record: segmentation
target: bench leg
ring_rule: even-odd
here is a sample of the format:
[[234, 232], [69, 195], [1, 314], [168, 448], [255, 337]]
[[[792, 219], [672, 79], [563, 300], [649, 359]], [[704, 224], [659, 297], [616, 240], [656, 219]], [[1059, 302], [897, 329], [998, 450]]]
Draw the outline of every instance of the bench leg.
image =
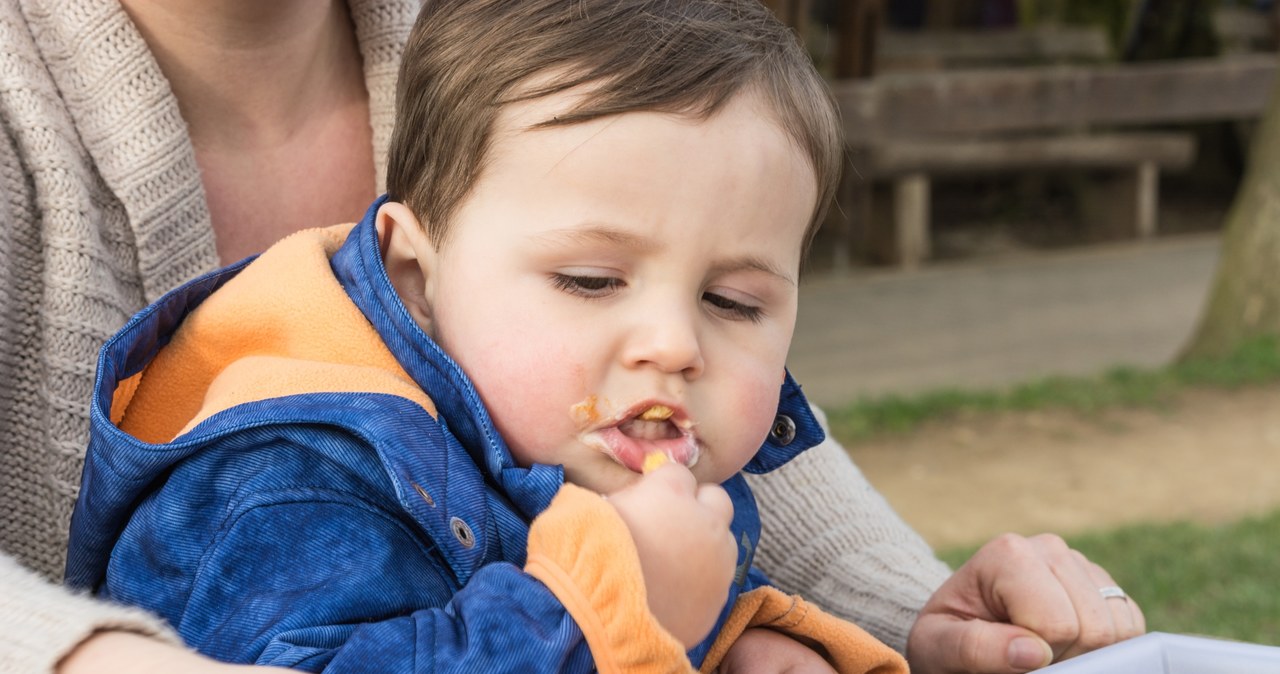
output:
[[928, 176], [922, 173], [903, 175], [896, 180], [894, 187], [894, 214], [897, 255], [900, 266], [906, 269], [916, 268], [930, 256], [930, 238], [929, 231], [930, 209], [930, 184]]
[[1141, 239], [1154, 238], [1157, 229], [1158, 187], [1159, 183], [1158, 168], [1154, 162], [1144, 162], [1137, 168], [1136, 183], [1136, 220], [1137, 236]]
[[1096, 241], [1107, 241], [1137, 238], [1146, 239], [1154, 237], [1158, 228], [1158, 203], [1159, 169], [1155, 162], [1144, 162], [1118, 173], [1114, 170], [1104, 170], [1083, 178], [1076, 186], [1088, 239]]

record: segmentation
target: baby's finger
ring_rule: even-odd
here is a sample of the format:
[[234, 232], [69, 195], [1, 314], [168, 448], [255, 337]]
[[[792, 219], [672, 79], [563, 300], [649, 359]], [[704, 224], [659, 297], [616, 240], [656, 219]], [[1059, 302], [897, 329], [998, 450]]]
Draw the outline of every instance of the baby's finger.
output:
[[734, 509], [732, 500], [724, 489], [718, 485], [712, 484], [704, 484], [697, 487], [696, 498], [702, 505], [720, 518], [726, 528], [732, 523]]
[[675, 493], [682, 495], [693, 496], [698, 485], [695, 477], [687, 467], [675, 462], [667, 462], [648, 471], [643, 475], [642, 479], [666, 486]]

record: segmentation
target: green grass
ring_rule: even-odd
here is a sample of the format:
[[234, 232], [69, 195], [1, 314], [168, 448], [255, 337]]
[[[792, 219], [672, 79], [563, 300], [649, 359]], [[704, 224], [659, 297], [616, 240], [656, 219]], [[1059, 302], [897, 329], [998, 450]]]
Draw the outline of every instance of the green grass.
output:
[[1096, 377], [1050, 377], [1001, 391], [947, 389], [910, 396], [886, 396], [861, 400], [846, 407], [827, 410], [833, 432], [843, 443], [850, 444], [882, 434], [909, 431], [926, 422], [972, 413], [1058, 409], [1088, 413], [1114, 407], [1156, 407], [1170, 405], [1180, 391], [1196, 387], [1235, 388], [1280, 381], [1280, 337], [1267, 337], [1248, 342], [1226, 357], [1188, 361], [1157, 369], [1116, 368]]
[[[1107, 569], [1121, 586], [1140, 603], [1146, 616], [1149, 630], [1213, 636], [1280, 646], [1280, 510], [1268, 515], [1217, 526], [1184, 523], [1161, 525], [1133, 525], [1112, 531], [1067, 537], [1070, 545]], [[955, 567], [973, 554], [974, 548], [941, 551], [939, 555]]]

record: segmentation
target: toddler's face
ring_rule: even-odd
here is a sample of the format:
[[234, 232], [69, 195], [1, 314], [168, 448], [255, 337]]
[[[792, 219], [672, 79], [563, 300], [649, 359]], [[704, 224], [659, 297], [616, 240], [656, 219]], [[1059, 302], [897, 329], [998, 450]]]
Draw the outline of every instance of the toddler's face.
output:
[[471, 377], [519, 463], [563, 464], [568, 481], [608, 494], [635, 480], [647, 453], [657, 450], [690, 467], [700, 482], [721, 482], [741, 469], [763, 442], [774, 418], [795, 318], [802, 239], [817, 196], [813, 170], [754, 94], [741, 94], [705, 122], [661, 113], [629, 113], [570, 126], [528, 130], [529, 126], [568, 110], [574, 100], [566, 94], [509, 106], [501, 115], [483, 174], [450, 223], [448, 242], [421, 262], [426, 279], [421, 302], [429, 316], [423, 326]]

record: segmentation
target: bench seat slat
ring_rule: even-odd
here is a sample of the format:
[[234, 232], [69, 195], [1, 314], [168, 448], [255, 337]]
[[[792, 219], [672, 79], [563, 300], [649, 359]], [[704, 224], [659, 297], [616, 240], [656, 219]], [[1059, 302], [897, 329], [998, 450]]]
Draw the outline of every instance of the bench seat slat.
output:
[[1023, 138], [987, 138], [967, 140], [931, 140], [890, 142], [869, 148], [862, 163], [855, 159], [855, 167], [864, 177], [890, 177], [906, 173], [923, 172], [933, 174], [962, 174], [1023, 169], [1082, 168], [1122, 168], [1150, 162], [1162, 169], [1181, 169], [1190, 165], [1195, 156], [1195, 138], [1187, 133], [1140, 133], [1125, 133]]

